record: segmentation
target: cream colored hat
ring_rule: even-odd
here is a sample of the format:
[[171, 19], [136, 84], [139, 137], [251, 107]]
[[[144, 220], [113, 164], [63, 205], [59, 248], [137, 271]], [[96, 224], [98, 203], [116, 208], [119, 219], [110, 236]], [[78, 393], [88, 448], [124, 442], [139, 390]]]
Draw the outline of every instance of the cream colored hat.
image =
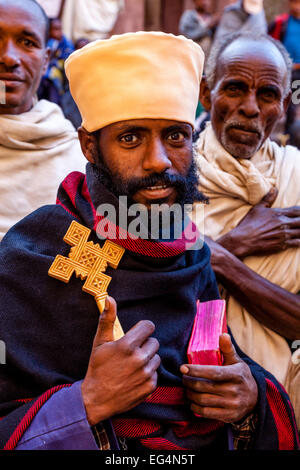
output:
[[159, 32], [138, 32], [113, 36], [109, 39], [95, 41], [70, 55], [65, 64], [66, 73], [69, 80], [71, 93], [80, 111], [83, 120], [82, 125], [89, 133], [113, 123], [126, 120], [147, 118], [176, 120], [194, 125], [204, 61], [204, 54], [200, 46], [185, 37]]

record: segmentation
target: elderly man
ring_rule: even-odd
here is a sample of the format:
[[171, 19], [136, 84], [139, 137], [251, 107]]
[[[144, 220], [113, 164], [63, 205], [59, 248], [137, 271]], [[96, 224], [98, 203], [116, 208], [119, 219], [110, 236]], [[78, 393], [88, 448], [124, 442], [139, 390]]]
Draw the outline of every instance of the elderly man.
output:
[[41, 78], [47, 67], [49, 55], [46, 45], [48, 33], [48, 19], [38, 3], [32, 0], [0, 0], [0, 76], [2, 96], [0, 102], [0, 185], [1, 200], [0, 215], [0, 240], [10, 227], [41, 205], [55, 202], [58, 184], [68, 171], [84, 169], [77, 134], [69, 121], [65, 119], [59, 107], [45, 100], [37, 101], [36, 94]]
[[212, 251], [212, 265], [222, 286], [226, 288], [229, 326], [240, 347], [252, 358], [276, 376], [287, 388], [295, 408], [299, 427], [300, 416], [299, 387], [300, 383], [299, 360], [292, 343], [300, 338], [300, 298], [297, 294], [300, 290], [300, 155], [298, 149], [291, 147], [281, 148], [269, 138], [274, 126], [286, 110], [290, 99], [291, 62], [283, 46], [268, 36], [263, 36], [236, 34], [217, 44], [214, 49], [206, 70], [207, 80], [202, 82], [201, 101], [210, 112], [211, 121], [200, 135], [196, 145], [197, 162], [201, 170], [200, 185], [210, 202], [206, 207], [205, 228]]
[[[158, 203], [166, 213], [177, 203], [179, 207], [204, 199], [199, 192], [192, 152], [192, 135], [204, 57], [201, 48], [191, 40], [162, 33], [138, 32], [97, 41], [72, 54], [65, 65], [71, 91], [83, 117], [79, 135], [83, 153], [89, 162], [86, 176], [76, 171], [65, 178], [59, 190], [56, 206], [43, 207], [12, 228], [2, 242], [0, 253], [1, 338], [6, 344], [7, 362], [0, 370], [2, 381], [0, 435], [4, 449], [125, 449], [134, 450], [157, 449], [224, 449], [228, 448], [297, 449], [297, 434], [288, 397], [274, 378], [242, 353], [227, 334], [220, 335], [220, 350], [224, 359], [223, 365], [207, 365], [187, 364], [187, 352], [196, 312], [196, 303], [219, 299], [218, 289], [209, 261], [208, 246], [189, 245], [186, 229], [191, 224], [183, 217], [174, 219], [172, 232], [167, 236], [133, 236], [123, 219], [132, 217], [133, 203], [148, 215]], [[111, 276], [110, 293], [99, 321], [99, 311], [90, 293], [107, 281], [95, 259], [99, 255], [98, 237], [107, 238], [100, 253], [108, 257], [125, 250], [122, 258], [107, 271]], [[67, 281], [70, 262], [79, 277], [85, 278], [89, 269], [95, 270], [89, 289], [82, 293], [79, 280], [73, 279], [67, 287], [54, 277]], [[54, 256], [69, 252], [66, 242], [72, 245], [69, 259]], [[119, 323], [125, 333], [115, 338], [115, 327]], [[104, 217], [104, 213], [113, 209], [118, 217]], [[54, 263], [57, 268], [50, 278], [47, 273]], [[78, 259], [78, 249], [84, 250]], [[114, 247], [106, 248], [113, 241]]]

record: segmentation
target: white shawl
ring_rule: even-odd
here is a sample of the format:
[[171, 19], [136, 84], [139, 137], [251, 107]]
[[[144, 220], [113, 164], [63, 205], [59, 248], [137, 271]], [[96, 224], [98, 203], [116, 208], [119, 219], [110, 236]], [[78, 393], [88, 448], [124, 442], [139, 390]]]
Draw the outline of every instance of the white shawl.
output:
[[65, 35], [74, 42], [81, 38], [86, 38], [91, 41], [107, 38], [115, 24], [120, 10], [123, 5], [123, 0], [66, 0], [62, 16], [63, 30]]
[[[224, 149], [217, 139], [210, 123], [201, 134], [195, 146], [195, 155], [200, 173], [200, 188], [210, 200], [210, 204], [205, 207], [205, 234], [215, 240], [225, 234], [238, 225], [252, 207], [261, 201], [271, 188], [275, 185], [279, 191], [273, 207], [288, 207], [300, 204], [300, 152], [296, 148], [289, 146], [282, 148], [275, 143], [268, 139], [260, 150], [249, 160], [235, 159]], [[296, 400], [298, 407], [297, 413], [300, 425], [300, 366], [293, 364], [289, 347], [284, 338], [264, 326], [246, 311], [232, 296], [227, 296], [227, 303], [228, 323], [237, 342], [243, 351], [269, 371], [282, 383], [286, 386], [295, 407]], [[248, 257], [243, 260], [246, 265], [261, 276], [289, 291], [296, 294], [300, 291], [300, 248], [291, 248], [276, 254], [264, 256], [254, 256]], [[293, 390], [290, 389], [290, 382], [294, 382]], [[295, 386], [295, 374], [298, 378]]]
[[55, 204], [58, 186], [70, 171], [81, 171], [85, 173], [86, 161], [82, 153], [78, 139], [77, 133], [70, 121], [66, 120], [62, 112], [58, 106], [45, 100], [40, 100], [29, 112], [18, 115], [0, 115], [0, 241], [12, 225], [42, 205]]

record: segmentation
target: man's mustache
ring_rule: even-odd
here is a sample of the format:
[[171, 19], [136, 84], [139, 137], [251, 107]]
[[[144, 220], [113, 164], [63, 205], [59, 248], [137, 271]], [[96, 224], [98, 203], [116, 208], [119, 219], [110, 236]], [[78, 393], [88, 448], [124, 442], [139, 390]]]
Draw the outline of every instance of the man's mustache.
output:
[[172, 186], [178, 188], [185, 188], [186, 184], [186, 178], [182, 177], [179, 175], [171, 175], [166, 172], [159, 174], [155, 173], [147, 177], [141, 178], [133, 178], [126, 182], [127, 193], [132, 195], [138, 191], [151, 187], [156, 186]]
[[227, 131], [233, 128], [235, 128], [243, 130], [243, 131], [256, 133], [261, 137], [262, 133], [263, 135], [263, 130], [261, 126], [257, 123], [250, 123], [252, 124], [241, 122], [243, 121], [235, 120], [234, 121], [230, 121], [226, 123], [225, 130]]

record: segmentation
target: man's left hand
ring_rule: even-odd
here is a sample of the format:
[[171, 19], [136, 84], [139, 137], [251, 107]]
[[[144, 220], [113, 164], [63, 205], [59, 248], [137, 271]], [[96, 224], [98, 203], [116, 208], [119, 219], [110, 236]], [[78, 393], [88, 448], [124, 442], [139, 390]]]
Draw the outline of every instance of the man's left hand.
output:
[[222, 334], [219, 341], [221, 353], [223, 354], [224, 362], [223, 366], [210, 366], [189, 364], [181, 366], [180, 370], [183, 375], [183, 383], [186, 388], [188, 398], [191, 402], [191, 408], [194, 413], [204, 418], [219, 420], [228, 423], [235, 423], [247, 417], [253, 410], [257, 402], [258, 396], [258, 392], [257, 385], [248, 366], [237, 354], [228, 334]]

